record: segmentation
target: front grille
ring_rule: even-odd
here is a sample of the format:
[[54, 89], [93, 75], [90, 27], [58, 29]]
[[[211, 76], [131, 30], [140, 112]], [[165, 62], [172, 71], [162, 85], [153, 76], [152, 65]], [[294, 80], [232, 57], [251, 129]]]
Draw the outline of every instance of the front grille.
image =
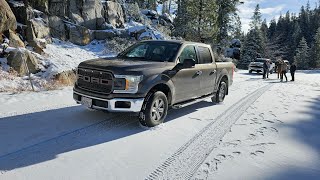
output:
[[113, 90], [113, 77], [112, 73], [108, 72], [93, 70], [79, 68], [78, 71], [77, 83], [78, 87], [88, 90], [92, 91], [99, 92], [106, 94], [110, 94]]

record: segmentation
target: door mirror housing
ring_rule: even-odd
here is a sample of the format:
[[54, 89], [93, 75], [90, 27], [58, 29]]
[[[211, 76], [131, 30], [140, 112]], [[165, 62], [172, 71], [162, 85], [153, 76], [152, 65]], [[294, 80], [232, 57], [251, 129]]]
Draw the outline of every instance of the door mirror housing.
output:
[[195, 67], [195, 60], [193, 59], [185, 59], [183, 63], [182, 64], [182, 68], [187, 69], [187, 68], [191, 68]]

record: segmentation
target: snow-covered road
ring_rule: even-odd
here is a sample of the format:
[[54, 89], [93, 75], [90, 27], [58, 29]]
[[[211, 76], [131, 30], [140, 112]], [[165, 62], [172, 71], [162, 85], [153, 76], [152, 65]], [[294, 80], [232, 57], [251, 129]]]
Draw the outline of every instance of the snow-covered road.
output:
[[155, 179], [285, 179], [300, 179], [304, 177], [316, 179], [320, 174], [320, 71], [306, 71], [297, 73], [297, 82], [280, 83], [273, 74], [269, 80], [262, 80], [260, 76], [247, 74], [245, 70], [235, 74], [235, 80], [228, 96], [223, 104], [213, 105], [209, 99], [178, 110], [171, 110], [167, 118], [167, 122], [157, 127], [149, 129], [141, 127], [133, 114], [114, 114], [87, 110], [81, 106], [75, 104], [72, 98], [72, 88], [66, 88], [62, 90], [34, 93], [28, 92], [17, 94], [4, 93], [0, 94], [0, 179]]

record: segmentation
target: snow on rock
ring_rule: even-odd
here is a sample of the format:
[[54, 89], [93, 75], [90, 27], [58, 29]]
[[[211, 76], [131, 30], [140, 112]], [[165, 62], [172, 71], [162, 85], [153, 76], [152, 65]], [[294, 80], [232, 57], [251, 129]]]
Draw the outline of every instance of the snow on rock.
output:
[[59, 41], [61, 40], [54, 39], [52, 44], [48, 44], [44, 51], [47, 55], [47, 57], [43, 58], [43, 62], [49, 66], [48, 70], [42, 75], [45, 77], [51, 77], [56, 74], [60, 73], [64, 71], [75, 69], [79, 64], [81, 62], [86, 60], [93, 59], [101, 57], [108, 57], [113, 55], [103, 53], [105, 49], [104, 43], [100, 41], [93, 41], [88, 45], [84, 46], [80, 46], [73, 44], [69, 42]]
[[24, 5], [23, 1], [20, 1], [10, 0], [9, 3], [13, 4], [14, 7], [24, 7]]
[[[114, 56], [114, 53], [106, 53], [105, 44], [103, 41], [93, 41], [88, 45], [84, 46], [80, 46], [67, 42], [61, 41], [57, 39], [53, 39], [53, 44], [48, 44], [46, 49], [44, 49], [45, 55], [40, 55], [36, 53], [31, 52], [40, 62], [40, 67], [41, 71], [34, 75], [32, 75], [32, 80], [37, 91], [44, 90], [55, 89], [56, 84], [52, 81], [55, 76], [60, 73], [65, 72], [76, 69], [79, 63], [86, 60], [93, 59], [101, 57], [105, 57]], [[31, 86], [29, 81], [22, 77], [17, 77], [14, 73], [10, 73], [10, 68], [7, 64], [7, 58], [0, 58], [1, 65], [0, 78], [0, 92], [9, 91], [16, 91], [31, 90]], [[5, 50], [8, 52], [13, 51], [17, 48], [9, 48]], [[27, 50], [22, 48], [21, 50]]]

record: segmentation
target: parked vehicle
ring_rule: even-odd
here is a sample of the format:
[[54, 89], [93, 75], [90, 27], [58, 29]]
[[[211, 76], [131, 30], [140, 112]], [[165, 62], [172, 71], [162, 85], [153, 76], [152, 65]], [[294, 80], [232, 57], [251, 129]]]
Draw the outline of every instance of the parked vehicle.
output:
[[176, 41], [143, 41], [134, 45], [118, 55], [117, 57], [111, 58], [90, 60], [80, 63], [77, 70], [77, 81], [74, 87], [74, 92], [73, 97], [76, 102], [93, 109], [104, 110], [112, 112], [137, 112], [141, 124], [150, 127], [158, 125], [165, 120], [169, 108], [180, 108], [194, 103], [201, 100], [205, 97], [212, 96], [211, 100], [218, 103], [223, 101], [228, 92], [233, 80], [234, 63], [230, 62], [215, 62], [212, 50], [210, 46], [206, 44], [190, 42]]
[[249, 69], [249, 73], [255, 72], [259, 73], [263, 73], [263, 66], [264, 62], [268, 60], [269, 62], [270, 60], [270, 66], [269, 71], [272, 75], [273, 72], [275, 72], [275, 63], [273, 63], [270, 59], [264, 58], [257, 58], [255, 61], [250, 63], [248, 69]]

